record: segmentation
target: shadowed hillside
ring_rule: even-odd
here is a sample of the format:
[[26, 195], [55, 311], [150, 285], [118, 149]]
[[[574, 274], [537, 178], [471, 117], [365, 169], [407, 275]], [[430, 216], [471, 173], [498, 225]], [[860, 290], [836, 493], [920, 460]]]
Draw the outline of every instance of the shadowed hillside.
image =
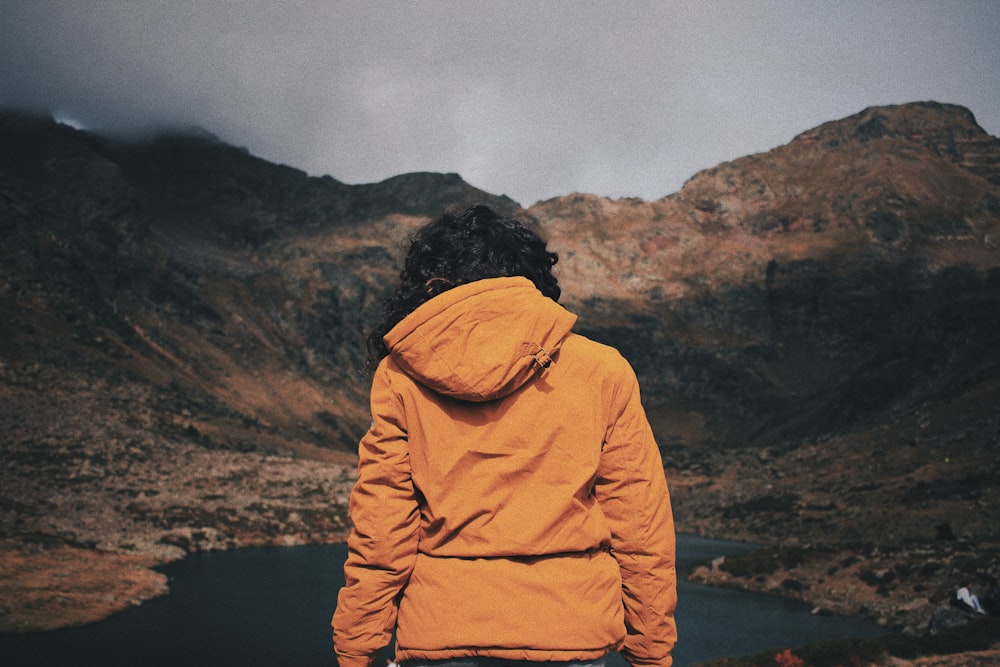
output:
[[730, 161], [694, 175], [679, 192], [653, 202], [572, 194], [522, 209], [516, 202], [474, 189], [455, 174], [412, 173], [370, 185], [349, 185], [266, 162], [203, 133], [169, 133], [142, 143], [123, 144], [19, 113], [0, 114], [0, 432], [3, 442], [0, 488], [0, 549], [24, 568], [0, 581], [0, 628], [20, 629], [87, 620], [163, 591], [153, 577], [126, 595], [79, 594], [61, 617], [30, 612], [44, 607], [44, 589], [33, 606], [10, 600], [11, 583], [50, 571], [55, 561], [126, 563], [137, 571], [187, 552], [252, 545], [338, 541], [344, 533], [356, 444], [368, 422], [363, 338], [396, 274], [408, 234], [443, 210], [482, 202], [534, 224], [557, 252], [565, 305], [579, 314], [581, 332], [618, 347], [636, 368], [672, 486], [679, 530], [775, 545], [751, 561], [703, 569], [700, 578], [801, 597], [830, 612], [866, 612], [892, 627], [920, 631], [961, 573], [984, 579], [1000, 572], [996, 529], [1000, 386], [1000, 140], [985, 134], [967, 109], [934, 103], [873, 108], [805, 132], [780, 148]]

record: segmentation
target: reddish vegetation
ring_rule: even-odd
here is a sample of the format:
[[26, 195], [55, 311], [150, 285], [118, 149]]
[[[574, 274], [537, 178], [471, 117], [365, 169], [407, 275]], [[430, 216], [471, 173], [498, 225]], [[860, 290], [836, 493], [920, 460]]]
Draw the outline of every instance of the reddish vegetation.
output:
[[0, 596], [5, 612], [0, 618], [0, 631], [46, 630], [94, 622], [168, 592], [166, 576], [149, 569], [156, 562], [146, 556], [105, 552], [60, 545], [34, 545], [10, 541], [0, 544]]

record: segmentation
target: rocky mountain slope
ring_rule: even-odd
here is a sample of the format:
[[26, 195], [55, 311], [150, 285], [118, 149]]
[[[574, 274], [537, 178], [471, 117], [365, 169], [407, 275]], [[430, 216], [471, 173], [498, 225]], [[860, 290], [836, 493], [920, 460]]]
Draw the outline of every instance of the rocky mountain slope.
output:
[[[356, 442], [367, 423], [364, 332], [396, 274], [407, 235], [443, 210], [481, 201], [534, 224], [559, 253], [563, 303], [579, 314], [582, 332], [619, 347], [636, 368], [672, 485], [679, 530], [770, 544], [754, 559], [705, 567], [698, 577], [801, 597], [828, 611], [868, 612], [890, 626], [918, 631], [963, 574], [981, 582], [1000, 571], [997, 530], [1000, 367], [1000, 140], [985, 133], [961, 106], [922, 103], [874, 108], [805, 132], [783, 147], [727, 162], [693, 176], [679, 192], [653, 202], [575, 194], [523, 207], [473, 188], [453, 174], [408, 174], [370, 185], [348, 185], [263, 161], [204, 134], [169, 133], [143, 143], [118, 143], [21, 113], [0, 114], [0, 464], [0, 629], [29, 629], [83, 621], [162, 592], [164, 586], [146, 567], [194, 550], [339, 540], [344, 531]], [[152, 575], [124, 590], [99, 577], [84, 591], [67, 587], [69, 564], [110, 560]]]

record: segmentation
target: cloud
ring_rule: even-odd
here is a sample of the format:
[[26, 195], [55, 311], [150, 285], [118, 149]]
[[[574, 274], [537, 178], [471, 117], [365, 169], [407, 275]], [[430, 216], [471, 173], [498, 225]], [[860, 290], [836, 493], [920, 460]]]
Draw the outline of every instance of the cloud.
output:
[[614, 6], [603, 2], [421, 2], [209, 0], [131, 1], [2, 0], [0, 32], [0, 104], [46, 109], [101, 132], [138, 133], [160, 125], [198, 125], [264, 158], [351, 183], [371, 182], [409, 171], [459, 172], [471, 184], [525, 203], [576, 191], [651, 199], [671, 193], [699, 169], [785, 143], [801, 131], [874, 105], [933, 99], [968, 106], [989, 133], [1000, 134], [1000, 4], [994, 2], [806, 1], [629, 2]]

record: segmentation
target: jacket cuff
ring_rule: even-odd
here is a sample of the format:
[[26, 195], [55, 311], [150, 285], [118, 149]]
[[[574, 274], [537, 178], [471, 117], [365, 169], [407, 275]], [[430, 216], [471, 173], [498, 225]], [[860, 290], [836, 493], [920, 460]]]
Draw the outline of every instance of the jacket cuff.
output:
[[673, 663], [672, 656], [669, 655], [659, 660], [640, 660], [633, 658], [626, 658], [626, 662], [628, 662], [631, 667], [671, 667]]
[[366, 656], [360, 656], [346, 655], [337, 653], [337, 664], [341, 667], [375, 667], [378, 660], [378, 653]]

